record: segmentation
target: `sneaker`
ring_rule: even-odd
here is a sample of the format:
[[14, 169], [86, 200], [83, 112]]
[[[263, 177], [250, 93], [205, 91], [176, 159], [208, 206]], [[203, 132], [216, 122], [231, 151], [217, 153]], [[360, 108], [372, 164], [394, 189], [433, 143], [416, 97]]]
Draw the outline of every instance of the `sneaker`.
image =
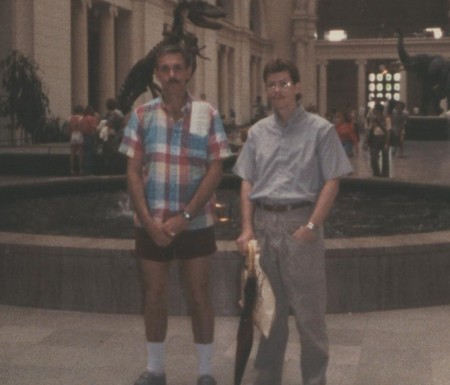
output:
[[198, 378], [197, 385], [216, 385], [217, 383], [217, 382], [212, 376], [208, 375], [203, 375]]
[[164, 374], [160, 375], [156, 375], [155, 373], [151, 373], [145, 370], [135, 382], [134, 385], [166, 385], [166, 378]]

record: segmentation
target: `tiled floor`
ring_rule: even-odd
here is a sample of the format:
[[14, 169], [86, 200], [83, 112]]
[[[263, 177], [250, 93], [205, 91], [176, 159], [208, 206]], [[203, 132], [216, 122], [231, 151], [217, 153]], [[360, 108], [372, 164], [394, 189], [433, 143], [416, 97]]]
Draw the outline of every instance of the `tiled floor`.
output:
[[[405, 144], [404, 156], [391, 158], [391, 179], [395, 180], [411, 182], [436, 184], [443, 185], [450, 185], [450, 141], [443, 141], [439, 142], [433, 141], [407, 141]], [[371, 177], [371, 172], [368, 151], [361, 150], [352, 160], [355, 172], [353, 177], [360, 178]]]
[[[0, 385], [130, 385], [145, 366], [145, 353], [142, 317], [138, 315], [97, 314], [13, 307], [0, 305]], [[331, 359], [328, 374], [328, 385], [450, 385], [450, 305], [436, 307], [356, 314], [327, 315], [327, 322], [329, 330]], [[396, 180], [444, 185], [450, 185], [450, 142], [406, 142], [405, 158], [394, 158], [392, 162], [392, 178]], [[182, 317], [171, 317], [170, 321], [167, 352], [167, 373], [169, 385], [195, 384], [196, 355], [192, 341], [189, 319]], [[232, 317], [219, 317], [216, 326], [216, 345], [215, 368], [219, 384], [232, 384], [236, 333], [239, 319]], [[300, 385], [298, 362], [299, 345], [293, 324], [286, 357], [284, 385]], [[371, 177], [367, 154], [362, 150], [352, 161], [355, 167], [354, 177], [361, 178]], [[251, 380], [251, 361], [243, 384], [247, 385]], [[11, 178], [0, 178], [4, 182], [8, 183]]]
[[[140, 315], [118, 315], [85, 313], [0, 306], [0, 384], [5, 385], [111, 385], [130, 385], [145, 365], [145, 352], [142, 319]], [[356, 314], [327, 315], [327, 323], [329, 328], [331, 357], [328, 373], [328, 385], [450, 385], [450, 306], [426, 308]], [[167, 376], [169, 385], [194, 385], [197, 361], [191, 335], [189, 318], [184, 317], [171, 317], [169, 323], [169, 335], [167, 341]], [[216, 323], [215, 373], [219, 384], [232, 384], [236, 333], [239, 319], [232, 317], [218, 317]], [[300, 385], [298, 362], [299, 345], [293, 322], [291, 322], [291, 333], [285, 363], [284, 385]], [[256, 348], [255, 344], [243, 384], [248, 385], [252, 377], [252, 361]]]

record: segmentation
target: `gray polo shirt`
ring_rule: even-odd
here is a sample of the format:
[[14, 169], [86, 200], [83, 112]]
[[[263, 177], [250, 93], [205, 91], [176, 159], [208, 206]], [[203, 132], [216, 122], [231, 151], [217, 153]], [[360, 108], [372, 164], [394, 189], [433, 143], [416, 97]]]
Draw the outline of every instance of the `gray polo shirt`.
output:
[[250, 183], [253, 187], [249, 197], [252, 200], [258, 200], [268, 203], [287, 204], [304, 201], [315, 202], [324, 184], [328, 180], [347, 175], [353, 171], [352, 167], [337, 135], [335, 128], [331, 123], [315, 114], [306, 112], [303, 107], [299, 106], [286, 126], [282, 126], [277, 116], [273, 115], [259, 121], [249, 130], [247, 141], [244, 145], [233, 169], [234, 173]]

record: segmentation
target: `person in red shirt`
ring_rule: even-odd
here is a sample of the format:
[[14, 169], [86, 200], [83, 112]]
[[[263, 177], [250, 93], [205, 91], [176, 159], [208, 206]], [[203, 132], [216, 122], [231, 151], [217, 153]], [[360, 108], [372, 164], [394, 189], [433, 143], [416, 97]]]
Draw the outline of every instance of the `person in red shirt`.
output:
[[347, 156], [352, 157], [354, 153], [358, 153], [358, 140], [353, 124], [351, 123], [351, 119], [350, 114], [341, 111], [337, 111], [335, 115], [334, 122], [337, 133], [346, 152]]
[[81, 130], [83, 134], [84, 165], [84, 172], [88, 175], [94, 175], [94, 160], [96, 145], [97, 129], [98, 123], [98, 119], [92, 106], [87, 106], [84, 111], [84, 113], [80, 123]]
[[[82, 174], [83, 172], [83, 134], [81, 130], [80, 122], [82, 118], [84, 109], [80, 104], [74, 107], [72, 115], [68, 116], [67, 123], [70, 135], [70, 171], [71, 175]], [[76, 169], [75, 164], [75, 159], [78, 154], [78, 170]]]

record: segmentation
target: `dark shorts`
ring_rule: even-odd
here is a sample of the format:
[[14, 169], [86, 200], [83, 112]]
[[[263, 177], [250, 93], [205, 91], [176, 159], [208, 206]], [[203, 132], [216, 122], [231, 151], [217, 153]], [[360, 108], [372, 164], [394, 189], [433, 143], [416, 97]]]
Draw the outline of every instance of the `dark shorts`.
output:
[[197, 257], [201, 257], [210, 255], [217, 251], [215, 236], [214, 227], [209, 227], [197, 230], [185, 231], [177, 235], [173, 241], [169, 246], [163, 247], [156, 245], [144, 228], [136, 228], [135, 248], [136, 254], [138, 258], [149, 259], [155, 261], [169, 261], [175, 259], [189, 259]]

